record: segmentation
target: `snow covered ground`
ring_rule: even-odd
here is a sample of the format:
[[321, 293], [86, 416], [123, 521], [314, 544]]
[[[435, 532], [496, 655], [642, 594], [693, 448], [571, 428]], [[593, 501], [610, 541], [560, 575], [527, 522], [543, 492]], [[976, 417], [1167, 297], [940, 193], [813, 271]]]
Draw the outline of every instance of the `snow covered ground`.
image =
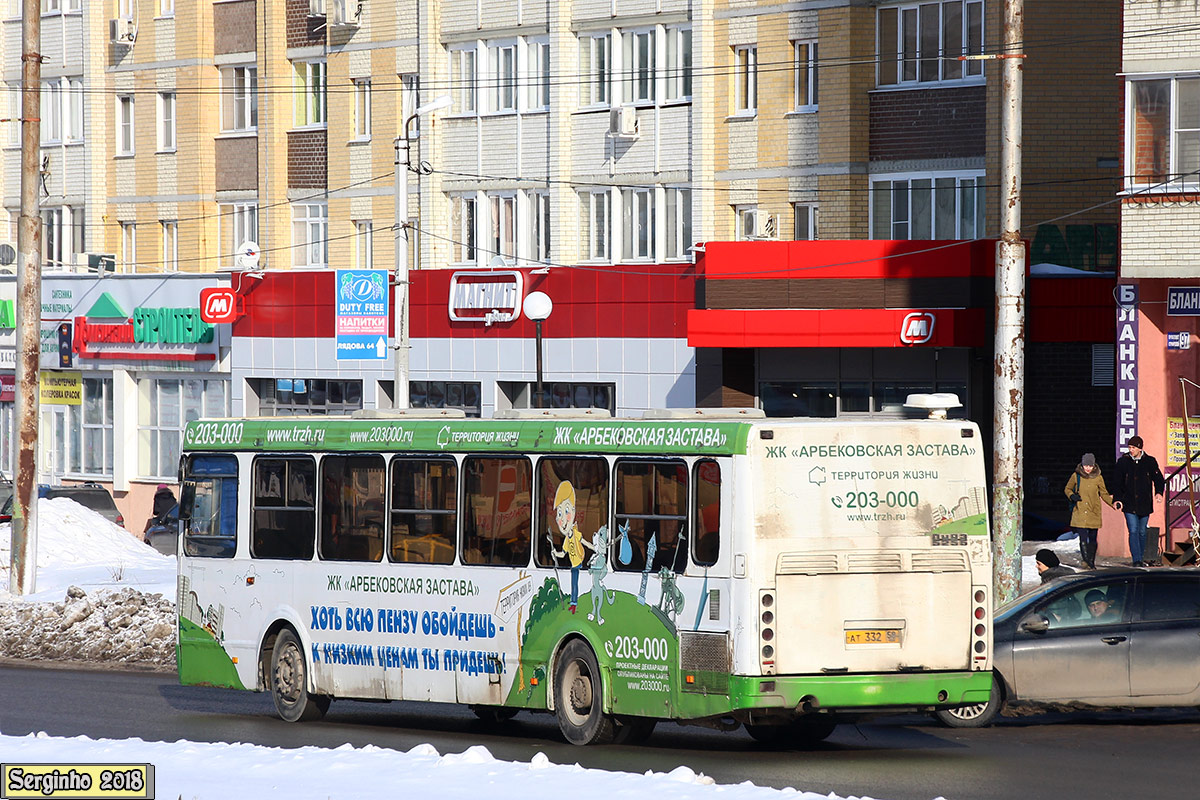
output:
[[[601, 800], [655, 796], [670, 800], [745, 800], [837, 798], [793, 789], [778, 790], [749, 784], [722, 786], [684, 766], [667, 773], [634, 774], [585, 769], [577, 765], [554, 765], [540, 752], [528, 764], [496, 761], [483, 746], [443, 756], [427, 743], [406, 753], [375, 747], [277, 749], [247, 744], [215, 744], [51, 737], [44, 734], [18, 737], [0, 733], [0, 762], [7, 764], [154, 764], [156, 796], [188, 799], [286, 795], [290, 798], [356, 798], [378, 794], [383, 786], [387, 796], [425, 795], [434, 785], [444, 798], [521, 798], [570, 797], [574, 800]], [[0, 657], [118, 663], [174, 669], [176, 559], [161, 555], [106, 519], [66, 498], [39, 500], [38, 550], [35, 594], [21, 598], [9, 594], [10, 526], [0, 524]], [[1039, 584], [1032, 555], [1023, 557], [1022, 585], [1026, 590]], [[1046, 545], [1068, 554], [1078, 543], [1065, 542]], [[854, 791], [852, 778], [847, 778], [847, 797]]]

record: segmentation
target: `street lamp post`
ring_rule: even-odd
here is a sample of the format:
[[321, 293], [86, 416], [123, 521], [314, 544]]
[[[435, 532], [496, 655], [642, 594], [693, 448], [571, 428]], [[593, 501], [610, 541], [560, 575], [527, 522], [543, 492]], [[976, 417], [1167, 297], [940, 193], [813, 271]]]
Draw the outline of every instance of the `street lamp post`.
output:
[[542, 348], [542, 323], [551, 315], [553, 304], [549, 296], [539, 291], [528, 294], [525, 298], [522, 306], [525, 316], [535, 322], [536, 358], [536, 408], [543, 408], [543, 371]]
[[417, 109], [404, 120], [402, 135], [395, 138], [395, 200], [395, 303], [394, 316], [395, 336], [393, 408], [408, 408], [410, 403], [409, 394], [409, 339], [408, 294], [409, 281], [408, 266], [408, 174], [411, 169], [411, 124], [421, 116], [450, 105], [453, 98], [449, 95], [442, 95]]

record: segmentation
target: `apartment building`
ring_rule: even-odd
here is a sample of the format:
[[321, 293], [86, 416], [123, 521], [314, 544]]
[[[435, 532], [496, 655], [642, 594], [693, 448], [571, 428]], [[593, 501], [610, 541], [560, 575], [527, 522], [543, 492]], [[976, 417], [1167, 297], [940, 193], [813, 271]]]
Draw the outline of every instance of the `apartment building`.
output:
[[[1200, 228], [1200, 53], [1200, 12], [1194, 4], [1172, 0], [1148, 4], [1125, 0], [1123, 11], [1122, 86], [1111, 102], [1124, 108], [1124, 184], [1120, 195], [1121, 267], [1118, 289], [1118, 417], [1107, 452], [1118, 458], [1129, 437], [1137, 433], [1170, 477], [1167, 509], [1157, 505], [1149, 523], [1153, 531], [1164, 531], [1163, 546], [1183, 540], [1192, 525], [1187, 485], [1196, 468], [1181, 469], [1186, 462], [1185, 417], [1191, 438], [1190, 453], [1196, 456], [1200, 422], [1195, 416], [1200, 405], [1200, 352], [1193, 344], [1200, 333], [1200, 264], [1195, 245]], [[1112, 515], [1108, 542], [1115, 553], [1127, 552], [1121, 515]], [[1148, 554], [1155, 554], [1153, 536]]]

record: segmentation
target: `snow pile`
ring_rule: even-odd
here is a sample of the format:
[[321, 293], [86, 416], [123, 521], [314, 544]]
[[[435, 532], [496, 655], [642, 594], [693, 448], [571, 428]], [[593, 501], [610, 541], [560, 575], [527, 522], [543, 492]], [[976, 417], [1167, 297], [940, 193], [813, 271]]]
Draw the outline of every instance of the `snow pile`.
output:
[[37, 565], [34, 594], [20, 597], [9, 594], [11, 525], [0, 525], [0, 655], [11, 658], [116, 662], [173, 668], [176, 617], [174, 603], [176, 560], [157, 552], [99, 514], [66, 497], [38, 500]]

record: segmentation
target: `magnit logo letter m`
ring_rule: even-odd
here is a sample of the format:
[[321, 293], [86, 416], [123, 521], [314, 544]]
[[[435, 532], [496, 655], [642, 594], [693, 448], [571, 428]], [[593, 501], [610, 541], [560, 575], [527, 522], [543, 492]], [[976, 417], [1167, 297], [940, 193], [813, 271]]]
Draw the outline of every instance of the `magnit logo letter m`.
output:
[[930, 341], [933, 335], [935, 320], [934, 314], [927, 312], [912, 312], [905, 316], [902, 323], [900, 335], [901, 341], [906, 344], [920, 344]]
[[211, 324], [231, 322], [237, 317], [237, 310], [236, 295], [231, 289], [219, 288], [207, 288], [200, 291], [200, 309], [202, 321]]

